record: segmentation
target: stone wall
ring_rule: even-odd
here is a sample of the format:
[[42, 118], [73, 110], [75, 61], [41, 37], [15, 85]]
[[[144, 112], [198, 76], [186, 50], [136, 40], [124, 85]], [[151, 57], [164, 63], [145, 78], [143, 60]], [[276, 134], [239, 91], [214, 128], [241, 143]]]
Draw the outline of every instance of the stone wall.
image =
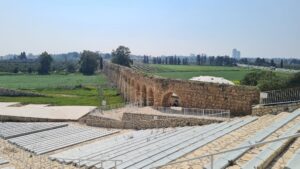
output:
[[272, 105], [265, 105], [267, 106], [262, 105], [258, 105], [254, 107], [253, 107], [252, 111], [252, 115], [258, 116], [262, 116], [268, 114], [277, 114], [283, 112], [291, 112], [299, 108], [300, 108], [300, 102], [297, 102], [293, 103], [284, 104]]
[[119, 120], [111, 119], [103, 117], [90, 115], [88, 116], [83, 120], [80, 122], [85, 122], [87, 125], [92, 126], [111, 128], [132, 129], [139, 129], [160, 128], [176, 127], [183, 126], [196, 126], [209, 124], [214, 123], [222, 122], [222, 121], [214, 119], [206, 119], [187, 117], [180, 117], [155, 115], [147, 114], [146, 114], [124, 113], [122, 119], [123, 120]]
[[30, 92], [26, 92], [18, 90], [14, 90], [10, 89], [0, 88], [0, 96], [7, 96], [11, 97], [24, 96], [32, 97], [35, 96], [43, 96], [43, 95], [35, 93]]
[[222, 84], [211, 83], [183, 80], [169, 79], [153, 76], [151, 76], [141, 72], [137, 72], [132, 69], [107, 62], [105, 62], [103, 71], [112, 82], [115, 83], [120, 90], [123, 96], [127, 101], [134, 102], [138, 102], [144, 105], [169, 107], [167, 101], [174, 93], [180, 98], [180, 107], [211, 109], [225, 109], [230, 110], [233, 116], [251, 115], [252, 105], [259, 103], [259, 92], [257, 88], [245, 86], [237, 86]]

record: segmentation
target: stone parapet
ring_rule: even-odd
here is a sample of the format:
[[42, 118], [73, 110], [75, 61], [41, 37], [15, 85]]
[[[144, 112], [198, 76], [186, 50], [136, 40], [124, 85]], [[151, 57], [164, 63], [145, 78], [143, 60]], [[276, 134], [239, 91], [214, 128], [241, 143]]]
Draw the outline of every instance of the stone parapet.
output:
[[119, 120], [111, 119], [99, 116], [90, 115], [85, 118], [83, 122], [84, 122], [88, 125], [93, 126], [111, 128], [132, 129], [141, 129], [162, 128], [174, 127], [187, 126], [196, 126], [209, 124], [214, 123], [222, 122], [222, 120], [212, 119], [201, 118], [185, 117], [163, 116], [159, 115], [143, 114], [128, 113], [124, 113], [122, 119], [123, 120]]
[[262, 116], [268, 114], [277, 114], [283, 112], [291, 112], [299, 108], [300, 108], [300, 102], [295, 102], [293, 103], [280, 104], [274, 105], [258, 105], [254, 107], [253, 107], [252, 111], [252, 115], [258, 116]]

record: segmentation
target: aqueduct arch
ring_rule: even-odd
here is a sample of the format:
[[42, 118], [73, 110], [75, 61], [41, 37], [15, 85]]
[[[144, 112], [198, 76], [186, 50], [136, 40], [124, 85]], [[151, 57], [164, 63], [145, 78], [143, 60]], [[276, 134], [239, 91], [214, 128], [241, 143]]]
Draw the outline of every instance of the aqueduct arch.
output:
[[145, 85], [143, 85], [142, 89], [141, 93], [142, 91], [141, 96], [141, 102], [142, 106], [147, 106], [147, 90]]
[[134, 102], [136, 102], [140, 103], [140, 93], [141, 91], [140, 86], [137, 82], [135, 90], [135, 98]]
[[147, 94], [148, 92], [147, 97], [147, 105], [149, 106], [153, 106], [154, 104], [154, 96], [153, 89], [151, 88], [149, 88]]
[[[117, 85], [123, 95], [131, 102], [138, 102], [143, 104], [141, 105], [166, 106], [170, 106], [170, 98], [175, 104], [177, 94], [177, 104], [181, 106], [193, 108], [216, 109], [229, 109], [232, 115], [244, 115], [251, 114], [253, 104], [259, 103], [259, 91], [256, 87], [242, 86], [235, 86], [223, 84], [217, 84], [184, 80], [168, 79], [146, 75], [142, 73], [134, 71], [133, 69], [108, 62], [104, 62], [103, 72], [106, 74], [109, 79]], [[133, 97], [130, 97], [131, 93]]]
[[180, 97], [178, 96], [179, 95], [173, 92], [169, 92], [165, 94], [162, 98], [162, 106], [167, 107], [172, 107], [170, 106], [177, 107], [181, 106], [181, 104]]
[[130, 86], [130, 100], [134, 101], [135, 99], [135, 83], [134, 79], [131, 79]]

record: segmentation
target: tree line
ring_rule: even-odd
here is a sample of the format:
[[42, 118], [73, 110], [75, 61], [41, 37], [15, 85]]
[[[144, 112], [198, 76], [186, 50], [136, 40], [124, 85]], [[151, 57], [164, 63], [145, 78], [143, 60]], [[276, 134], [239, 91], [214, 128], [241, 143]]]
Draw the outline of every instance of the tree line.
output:
[[71, 73], [79, 72], [85, 75], [93, 75], [98, 70], [102, 70], [103, 66], [104, 58], [110, 58], [111, 55], [111, 61], [114, 63], [130, 67], [133, 62], [130, 58], [131, 53], [129, 48], [124, 46], [120, 46], [115, 50], [113, 50], [109, 56], [106, 54], [102, 56], [100, 53], [91, 51], [85, 50], [79, 55], [79, 60], [74, 60], [60, 59], [60, 61], [54, 61], [53, 56], [46, 52], [46, 51], [39, 55], [37, 59], [28, 59], [25, 52], [23, 52], [19, 55], [9, 60], [0, 60], [0, 71], [5, 72], [20, 73], [18, 72], [27, 73], [37, 73], [41, 75], [47, 75], [55, 71]]
[[103, 60], [99, 53], [94, 52], [90, 51], [83, 51], [80, 55], [80, 61], [73, 60], [65, 61], [58, 61], [54, 60], [52, 55], [51, 55], [46, 52], [44, 52], [37, 57], [39, 58], [33, 59], [27, 59], [25, 51], [15, 58], [7, 60], [0, 60], [0, 72], [23, 73], [29, 73], [27, 74], [36, 73], [42, 75], [47, 75], [53, 72], [59, 72], [74, 73], [78, 71], [86, 75], [90, 75], [94, 74], [97, 69], [102, 69], [103, 65]]
[[146, 64], [159, 64], [178, 65], [188, 65], [192, 64], [197, 65], [203, 65], [222, 66], [235, 66], [238, 62], [238, 60], [231, 58], [228, 56], [214, 56], [198, 55], [195, 57], [186, 57], [170, 56], [150, 57], [145, 55], [144, 57], [143, 55], [143, 63]]
[[297, 69], [300, 69], [300, 60], [298, 59], [273, 59], [259, 58], [260, 57], [253, 59], [247, 58], [243, 58], [239, 60], [239, 63], [244, 64], [258, 66], [270, 67], [277, 68]]

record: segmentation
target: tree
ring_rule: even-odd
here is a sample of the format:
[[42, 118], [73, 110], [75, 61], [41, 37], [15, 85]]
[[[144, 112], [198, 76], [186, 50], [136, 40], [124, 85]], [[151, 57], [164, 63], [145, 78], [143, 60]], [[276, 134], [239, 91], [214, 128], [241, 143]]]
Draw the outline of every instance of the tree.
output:
[[103, 59], [100, 55], [99, 60], [99, 67], [101, 71], [103, 68]]
[[280, 64], [280, 68], [283, 68], [283, 60], [281, 58]]
[[199, 64], [200, 66], [200, 55], [197, 55], [196, 61], [198, 66]]
[[51, 64], [53, 61], [52, 57], [47, 52], [43, 52], [39, 57], [39, 61], [40, 65], [39, 66], [38, 73], [42, 75], [45, 75], [49, 74], [49, 73], [51, 69]]
[[84, 74], [85, 75], [93, 75], [97, 69], [99, 64], [97, 63], [99, 57], [100, 59], [100, 55], [99, 54], [94, 52], [88, 51], [86, 51], [86, 50], [82, 52], [81, 55], [79, 63], [80, 63], [80, 72]]
[[75, 73], [76, 71], [76, 66], [72, 63], [71, 63], [67, 65], [67, 72], [70, 73]]
[[299, 87], [300, 85], [300, 72], [297, 73], [296, 73], [289, 79], [288, 83], [288, 87]]
[[28, 73], [31, 74], [33, 70], [32, 69], [30, 66], [27, 70]]
[[271, 63], [270, 63], [272, 67], [276, 67], [276, 65], [273, 59], [271, 59]]
[[248, 59], [246, 58], [242, 58], [242, 60], [241, 58], [239, 62], [243, 64], [248, 64]]
[[119, 46], [117, 49], [112, 51], [112, 63], [113, 63], [125, 66], [130, 67], [131, 60], [130, 59], [130, 53], [131, 53], [129, 48], [124, 46]]
[[27, 59], [26, 54], [25, 52], [21, 52], [21, 53], [18, 57], [18, 59], [22, 60], [26, 60]]
[[18, 67], [15, 67], [13, 71], [13, 73], [18, 73], [19, 71]]

